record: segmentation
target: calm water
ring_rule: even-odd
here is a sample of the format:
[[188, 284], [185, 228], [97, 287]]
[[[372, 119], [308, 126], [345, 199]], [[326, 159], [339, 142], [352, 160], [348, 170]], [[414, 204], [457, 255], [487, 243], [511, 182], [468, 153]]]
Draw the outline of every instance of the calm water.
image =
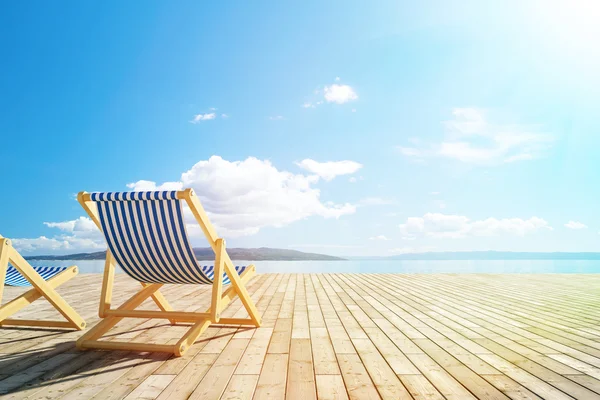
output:
[[[348, 261], [262, 261], [254, 262], [259, 273], [333, 273], [341, 272], [364, 273], [600, 273], [600, 260], [517, 260], [501, 261], [493, 260], [459, 261], [451, 260], [447, 261], [383, 260], [350, 260]], [[95, 261], [31, 261], [34, 266], [66, 266], [75, 265], [79, 266], [81, 273], [101, 273], [105, 265], [103, 260]], [[250, 261], [235, 261], [235, 265], [249, 265]], [[201, 265], [210, 265], [210, 261], [202, 261]]]

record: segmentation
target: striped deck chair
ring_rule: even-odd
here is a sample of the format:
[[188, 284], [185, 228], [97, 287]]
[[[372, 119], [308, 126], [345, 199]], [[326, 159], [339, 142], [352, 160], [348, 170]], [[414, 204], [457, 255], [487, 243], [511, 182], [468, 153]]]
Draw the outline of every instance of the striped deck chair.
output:
[[[10, 240], [0, 235], [0, 326], [22, 326], [39, 327], [84, 329], [86, 325], [82, 318], [54, 289], [77, 275], [78, 271], [77, 266], [65, 267], [33, 267], [13, 248]], [[66, 321], [31, 320], [25, 319], [10, 319], [8, 318], [41, 297], [46, 298], [64, 317]], [[14, 286], [32, 286], [33, 288], [5, 304], [1, 305], [5, 285]]]
[[[78, 194], [78, 200], [90, 217], [103, 233], [108, 246], [100, 301], [99, 316], [103, 319], [76, 342], [80, 350], [88, 348], [170, 352], [180, 357], [211, 324], [243, 325], [260, 326], [260, 317], [246, 289], [245, 285], [255, 273], [255, 267], [235, 268], [225, 249], [225, 241], [218, 237], [198, 198], [191, 189], [180, 191], [90, 193], [82, 192]], [[155, 318], [168, 320], [173, 324], [180, 322], [192, 323], [191, 327], [177, 343], [170, 345], [112, 341], [103, 341], [99, 339], [122, 319], [129, 318]], [[212, 284], [211, 306], [204, 312], [182, 312], [174, 311], [159, 290], [165, 284]], [[184, 200], [190, 208], [215, 254], [214, 267], [201, 267], [195, 257], [187, 236], [182, 207]], [[127, 275], [141, 283], [142, 289], [117, 308], [111, 308], [111, 301], [116, 263], [120, 266]], [[221, 311], [238, 295], [250, 318], [220, 318]], [[150, 297], [161, 311], [135, 309]], [[225, 291], [222, 285], [232, 283]]]

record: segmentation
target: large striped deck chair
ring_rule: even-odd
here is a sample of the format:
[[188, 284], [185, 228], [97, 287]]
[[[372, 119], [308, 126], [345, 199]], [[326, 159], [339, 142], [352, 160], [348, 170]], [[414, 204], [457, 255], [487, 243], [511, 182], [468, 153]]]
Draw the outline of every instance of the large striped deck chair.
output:
[[[193, 189], [180, 191], [88, 193], [82, 192], [78, 194], [79, 202], [104, 235], [108, 246], [98, 315], [103, 319], [76, 342], [80, 350], [89, 348], [168, 352], [180, 357], [211, 324], [242, 325], [260, 326], [260, 317], [246, 289], [245, 285], [255, 273], [254, 265], [236, 269], [226, 251], [224, 239], [218, 237]], [[168, 320], [173, 324], [184, 322], [192, 324], [189, 330], [173, 345], [99, 340], [123, 318], [155, 318]], [[204, 312], [184, 312], [174, 311], [159, 290], [165, 284], [203, 284], [212, 285], [211, 306]], [[189, 206], [215, 254], [214, 267], [202, 267], [198, 264], [187, 236], [183, 213], [183, 201]], [[117, 308], [112, 308], [111, 302], [116, 263], [129, 276], [141, 283], [142, 289]], [[221, 318], [221, 312], [238, 295], [250, 318]], [[150, 296], [160, 310], [135, 310]], [[231, 284], [225, 290], [224, 284]]]
[[[77, 275], [78, 271], [77, 266], [65, 267], [33, 267], [22, 257], [12, 245], [10, 240], [0, 235], [0, 326], [21, 326], [36, 327], [85, 329], [86, 324], [82, 317], [56, 292], [55, 288]], [[67, 321], [59, 321], [20, 319], [9, 319], [16, 313], [41, 297], [46, 298]], [[14, 286], [32, 286], [32, 288], [11, 301], [1, 305], [5, 285]]]

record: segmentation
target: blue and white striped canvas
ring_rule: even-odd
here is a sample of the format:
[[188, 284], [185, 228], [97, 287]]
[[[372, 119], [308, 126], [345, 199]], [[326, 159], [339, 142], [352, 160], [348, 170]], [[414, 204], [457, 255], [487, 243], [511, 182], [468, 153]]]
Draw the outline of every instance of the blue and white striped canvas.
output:
[[[11, 265], [9, 265], [7, 271], [5, 279], [5, 284], [12, 286], [31, 286], [30, 282], [14, 267]], [[62, 272], [68, 268], [66, 267], [33, 267], [36, 272], [45, 280], [47, 280]]]
[[[171, 283], [212, 284], [214, 273], [212, 267], [202, 267], [198, 264], [187, 236], [181, 201], [177, 197], [177, 191], [155, 191], [151, 192], [122, 192], [92, 193], [89, 198], [97, 203], [102, 230], [110, 250], [119, 265], [132, 278], [145, 283]], [[246, 267], [236, 267], [240, 274]]]

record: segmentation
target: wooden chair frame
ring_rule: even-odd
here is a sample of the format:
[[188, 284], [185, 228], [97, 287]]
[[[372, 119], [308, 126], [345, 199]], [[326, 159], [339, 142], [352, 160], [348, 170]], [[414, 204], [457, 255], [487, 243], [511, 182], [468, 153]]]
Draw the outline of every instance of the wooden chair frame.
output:
[[[214, 278], [212, 290], [211, 306], [204, 313], [174, 311], [159, 290], [164, 284], [152, 283], [141, 283], [142, 289], [117, 308], [111, 308], [115, 268], [115, 258], [108, 249], [107, 251], [99, 309], [100, 322], [81, 337], [77, 342], [77, 347], [81, 349], [91, 348], [138, 351], [167, 352], [179, 356], [183, 355], [203, 332], [212, 324], [260, 326], [261, 320], [258, 312], [246, 289], [245, 285], [256, 272], [254, 264], [249, 266], [239, 275], [227, 253], [224, 239], [219, 238], [200, 202], [192, 189], [177, 192], [177, 199], [185, 200], [203, 231], [211, 247], [215, 253]], [[152, 318], [169, 320], [173, 324], [180, 322], [194, 323], [175, 345], [152, 344], [135, 342], [105, 341], [98, 340], [124, 318]], [[220, 314], [237, 295], [249, 314], [249, 318], [221, 318]], [[92, 201], [89, 193], [79, 192], [78, 200], [95, 224], [102, 230], [96, 204]], [[150, 296], [161, 311], [136, 310]], [[223, 292], [223, 272], [230, 278], [231, 286]]]
[[[56, 292], [55, 288], [76, 276], [78, 272], [77, 266], [73, 266], [47, 280], [43, 279], [27, 261], [13, 248], [10, 240], [0, 235], [0, 326], [19, 326], [61, 328], [73, 328], [79, 330], [84, 330], [86, 324], [82, 317]], [[8, 319], [13, 315], [41, 297], [46, 298], [64, 317], [67, 321], [32, 320], [26, 319]], [[33, 288], [5, 304], [1, 305], [7, 271], [9, 262], [30, 282]]]

